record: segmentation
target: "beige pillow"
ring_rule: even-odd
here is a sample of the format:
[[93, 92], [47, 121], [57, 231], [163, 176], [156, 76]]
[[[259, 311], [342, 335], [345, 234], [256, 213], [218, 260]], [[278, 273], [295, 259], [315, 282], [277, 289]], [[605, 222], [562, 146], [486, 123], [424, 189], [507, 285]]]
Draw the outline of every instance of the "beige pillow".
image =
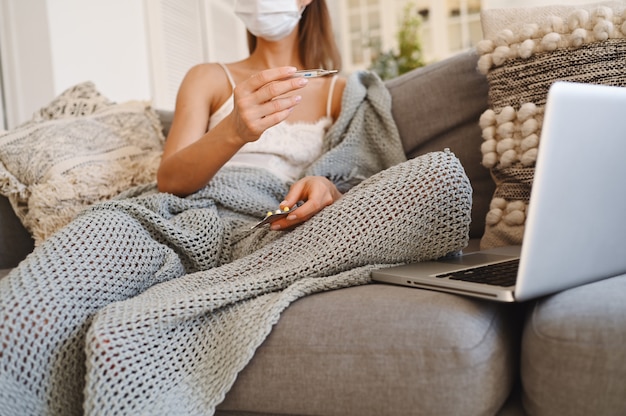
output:
[[482, 11], [483, 39], [476, 47], [480, 56], [478, 67], [486, 75], [489, 85], [490, 108], [482, 114], [480, 123], [483, 133], [482, 153], [484, 166], [490, 169], [497, 186], [486, 219], [486, 227], [480, 246], [485, 248], [522, 243], [527, 208], [534, 176], [534, 170], [548, 89], [557, 80], [621, 86], [626, 86], [626, 19], [624, 2], [604, 2], [580, 6], [553, 6], [530, 8], [494, 9]]
[[48, 105], [36, 113], [31, 120], [9, 131], [0, 133], [0, 193], [8, 197], [17, 215], [38, 244], [66, 224], [82, 209], [97, 202], [109, 199], [134, 186], [154, 182], [164, 140], [159, 119], [148, 102], [133, 101], [117, 104], [103, 97], [91, 82], [85, 82], [68, 89]]

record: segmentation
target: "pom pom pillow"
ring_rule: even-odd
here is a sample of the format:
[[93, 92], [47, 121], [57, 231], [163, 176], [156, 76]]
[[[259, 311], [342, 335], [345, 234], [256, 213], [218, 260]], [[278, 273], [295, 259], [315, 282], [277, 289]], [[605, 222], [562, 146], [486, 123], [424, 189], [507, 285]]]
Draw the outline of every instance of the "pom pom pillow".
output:
[[480, 120], [483, 136], [482, 150], [482, 164], [490, 170], [497, 186], [486, 219], [486, 226], [480, 247], [485, 248], [514, 244], [521, 244], [540, 137], [547, 92], [551, 85], [557, 80], [620, 86], [626, 86], [626, 17], [624, 2], [605, 2], [579, 6], [552, 6], [529, 8], [497, 9], [485, 10], [481, 15], [484, 38], [477, 46], [479, 56], [479, 70], [486, 75], [489, 85], [490, 108], [483, 113]]
[[100, 94], [92, 82], [85, 82], [68, 89], [47, 106], [36, 113], [31, 120], [12, 130], [0, 133], [0, 194], [8, 197], [17, 215], [38, 244], [66, 224], [81, 210], [94, 203], [111, 198], [134, 186], [154, 182], [164, 140], [158, 116], [147, 102], [134, 101], [118, 104], [111, 102]]

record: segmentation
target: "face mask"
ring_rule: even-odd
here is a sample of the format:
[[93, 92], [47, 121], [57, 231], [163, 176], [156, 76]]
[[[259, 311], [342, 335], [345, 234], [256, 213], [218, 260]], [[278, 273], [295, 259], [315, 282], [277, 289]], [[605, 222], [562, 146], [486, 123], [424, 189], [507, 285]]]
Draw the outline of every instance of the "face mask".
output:
[[235, 5], [235, 13], [244, 23], [247, 28], [253, 35], [272, 41], [276, 41], [282, 39], [290, 34], [299, 22], [303, 10], [298, 7], [297, 0], [236, 0]]

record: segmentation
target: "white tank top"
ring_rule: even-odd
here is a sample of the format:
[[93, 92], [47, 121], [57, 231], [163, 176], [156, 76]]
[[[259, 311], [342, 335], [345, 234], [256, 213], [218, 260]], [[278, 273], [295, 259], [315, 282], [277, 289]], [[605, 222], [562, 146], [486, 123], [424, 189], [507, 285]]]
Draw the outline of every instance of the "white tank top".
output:
[[[332, 124], [331, 107], [333, 92], [336, 80], [336, 75], [332, 80], [329, 89], [325, 116], [313, 123], [303, 122], [288, 123], [284, 121], [266, 130], [257, 141], [245, 144], [224, 166], [251, 166], [265, 168], [286, 181], [295, 181], [306, 167], [321, 156], [324, 135]], [[210, 116], [208, 130], [212, 128], [224, 119], [234, 109], [234, 99], [232, 94], [218, 110]], [[233, 78], [226, 66], [220, 63], [234, 90], [235, 86]]]

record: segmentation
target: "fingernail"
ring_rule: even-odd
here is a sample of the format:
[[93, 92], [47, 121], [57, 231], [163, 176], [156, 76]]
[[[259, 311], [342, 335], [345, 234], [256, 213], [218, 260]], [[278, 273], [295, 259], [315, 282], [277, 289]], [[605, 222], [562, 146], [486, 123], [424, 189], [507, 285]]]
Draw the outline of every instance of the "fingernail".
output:
[[294, 97], [295, 102], [297, 103], [301, 102], [302, 98], [302, 97], [298, 95]]
[[294, 74], [297, 70], [297, 68], [295, 67], [288, 67], [287, 70], [287, 74], [290, 75]]
[[270, 226], [270, 230], [276, 231], [281, 229], [281, 226], [278, 224], [273, 224]]
[[290, 221], [297, 219], [296, 218], [298, 217], [294, 214], [290, 214], [292, 215], [289, 215], [285, 218]]
[[309, 80], [305, 78], [298, 78], [297, 82], [299, 86], [304, 86], [308, 84]]

